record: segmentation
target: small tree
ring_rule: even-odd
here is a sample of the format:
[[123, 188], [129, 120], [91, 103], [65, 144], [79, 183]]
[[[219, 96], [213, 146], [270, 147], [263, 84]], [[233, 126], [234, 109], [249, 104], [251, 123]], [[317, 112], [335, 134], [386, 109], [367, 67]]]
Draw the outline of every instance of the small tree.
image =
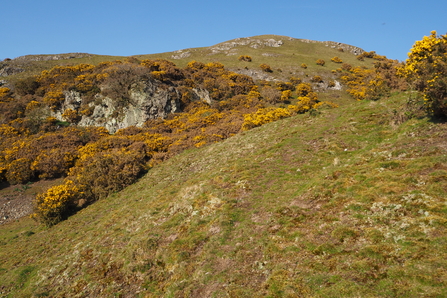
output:
[[306, 69], [307, 69], [308, 65], [307, 67], [307, 64], [303, 63], [301, 64], [301, 68]]

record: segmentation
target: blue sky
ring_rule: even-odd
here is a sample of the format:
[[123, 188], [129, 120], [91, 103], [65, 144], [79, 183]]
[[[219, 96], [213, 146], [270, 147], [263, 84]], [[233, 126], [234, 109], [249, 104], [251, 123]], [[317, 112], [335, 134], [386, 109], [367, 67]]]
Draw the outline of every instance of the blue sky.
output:
[[78, 0], [74, 1], [56, 0], [12, 0], [3, 2], [0, 8], [2, 15], [0, 22], [1, 29], [0, 60], [31, 54], [52, 54], [78, 52], [107, 55], [119, 55], [123, 56], [158, 53], [188, 48], [209, 46], [235, 38], [267, 34], [274, 34], [323, 41], [336, 41], [360, 47], [367, 51], [374, 51], [391, 59], [406, 60], [408, 52], [415, 41], [435, 30], [440, 34], [447, 34], [447, 1], [443, 0], [421, 2], [413, 0], [363, 1], [315, 1], [261, 0], [256, 1], [232, 0], [218, 1], [192, 0], [187, 1], [175, 0], [134, 0], [120, 1]]

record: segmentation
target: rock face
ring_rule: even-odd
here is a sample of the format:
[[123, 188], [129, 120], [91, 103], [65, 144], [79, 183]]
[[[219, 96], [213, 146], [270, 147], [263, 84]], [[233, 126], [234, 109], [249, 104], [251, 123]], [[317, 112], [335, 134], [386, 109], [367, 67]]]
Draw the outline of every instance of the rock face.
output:
[[247, 45], [255, 49], [266, 47], [279, 47], [283, 45], [283, 40], [276, 40], [272, 38], [253, 38], [247, 37], [249, 38], [238, 38], [232, 41], [225, 42], [214, 46], [210, 48], [213, 55], [214, 54], [221, 53], [225, 53], [228, 55], [235, 55], [236, 53], [234, 48], [241, 46], [245, 46]]
[[24, 71], [24, 69], [17, 67], [10, 66], [2, 67], [0, 65], [0, 77], [4, 77], [20, 73]]
[[170, 57], [173, 59], [181, 59], [186, 58], [191, 56], [191, 52], [187, 51], [179, 50], [174, 52], [175, 54]]
[[[119, 129], [134, 126], [141, 127], [148, 119], [164, 118], [171, 113], [180, 112], [180, 100], [181, 96], [175, 87], [167, 86], [156, 80], [147, 80], [133, 84], [130, 90], [128, 99], [124, 102], [104, 96], [100, 93], [96, 95], [94, 100], [87, 105], [93, 111], [88, 115], [83, 115], [77, 125], [82, 126], [101, 126], [113, 133]], [[64, 101], [59, 109], [52, 114], [60, 121], [65, 121], [63, 114], [67, 109], [76, 110], [79, 115], [84, 99], [78, 91], [66, 91]], [[209, 95], [205, 90], [197, 91], [197, 98], [209, 101]]]

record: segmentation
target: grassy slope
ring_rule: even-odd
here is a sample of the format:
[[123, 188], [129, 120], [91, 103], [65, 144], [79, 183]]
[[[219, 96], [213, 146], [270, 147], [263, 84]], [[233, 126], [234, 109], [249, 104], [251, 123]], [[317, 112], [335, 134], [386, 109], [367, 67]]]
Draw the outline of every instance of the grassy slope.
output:
[[0, 293], [9, 297], [45, 296], [110, 297], [256, 297], [445, 297], [447, 293], [447, 235], [446, 231], [447, 209], [445, 202], [447, 186], [446, 124], [432, 123], [426, 119], [411, 119], [401, 124], [395, 123], [406, 94], [397, 94], [389, 99], [376, 102], [358, 102], [339, 97], [340, 108], [323, 111], [317, 116], [301, 115], [269, 124], [206, 147], [187, 151], [154, 168], [137, 183], [123, 191], [93, 205], [51, 229], [42, 229], [26, 219], [0, 227]]
[[[24, 70], [24, 72], [9, 76], [5, 77], [0, 77], [1, 80], [6, 80], [11, 83], [13, 83], [21, 79], [34, 75], [38, 75], [44, 70], [50, 69], [55, 66], [75, 65], [83, 63], [91, 64], [96, 65], [101, 62], [108, 61], [122, 60], [126, 57], [116, 56], [92, 55], [88, 57], [68, 59], [54, 60], [42, 61], [14, 60], [7, 62], [2, 62], [7, 66], [12, 67], [19, 68]], [[30, 55], [35, 57], [44, 56], [48, 56], [46, 55]]]
[[[261, 71], [260, 64], [265, 63], [271, 66], [274, 72], [271, 76], [284, 80], [288, 80], [291, 76], [304, 77], [310, 75], [321, 75], [327, 77], [333, 76], [330, 71], [340, 67], [340, 64], [334, 63], [330, 59], [337, 56], [345, 62], [353, 65], [371, 67], [373, 62], [369, 59], [363, 62], [357, 60], [354, 54], [347, 52], [341, 52], [322, 43], [307, 43], [297, 39], [290, 39], [289, 37], [273, 35], [264, 35], [260, 36], [250, 37], [250, 41], [258, 39], [263, 40], [269, 39], [282, 40], [284, 45], [277, 47], [273, 47], [263, 46], [256, 49], [249, 46], [251, 45], [239, 45], [227, 51], [222, 51], [218, 53], [213, 53], [212, 49], [223, 44], [236, 41], [232, 40], [214, 46], [201, 48], [186, 49], [182, 52], [189, 52], [191, 56], [180, 59], [172, 59], [172, 55], [178, 55], [178, 53], [172, 52], [157, 54], [134, 56], [140, 59], [150, 59], [161, 58], [173, 61], [178, 67], [184, 67], [189, 62], [193, 60], [201, 61], [205, 63], [218, 61], [223, 64], [228, 68], [234, 70], [246, 68]], [[252, 62], [238, 61], [239, 55], [247, 55], [252, 57]], [[325, 66], [320, 66], [315, 63], [317, 59], [322, 59], [326, 62]], [[303, 70], [300, 66], [303, 63], [307, 64], [308, 68]], [[273, 56], [266, 56], [262, 54], [269, 54]]]
[[[355, 55], [348, 52], [341, 52], [322, 43], [309, 43], [283, 36], [269, 35], [250, 37], [251, 40], [258, 39], [264, 40], [268, 39], [283, 40], [283, 45], [279, 47], [271, 47], [265, 46], [255, 49], [248, 45], [244, 46], [240, 45], [235, 47], [229, 51], [233, 54], [227, 55], [228, 51], [222, 51], [216, 54], [211, 49], [224, 43], [213, 46], [209, 47], [186, 49], [182, 52], [190, 52], [191, 56], [180, 59], [173, 59], [172, 55], [178, 55], [178, 53], [172, 52], [133, 56], [141, 60], [146, 59], [164, 59], [172, 61], [179, 67], [184, 67], [192, 60], [200, 61], [205, 63], [218, 61], [231, 70], [235, 70], [247, 68], [261, 72], [260, 64], [265, 63], [269, 64], [274, 71], [270, 76], [274, 78], [278, 78], [282, 80], [288, 80], [291, 76], [300, 77], [304, 79], [308, 76], [321, 75], [325, 78], [332, 78], [335, 76], [330, 72], [340, 67], [340, 65], [329, 60], [337, 55], [345, 62], [353, 65], [371, 67], [373, 59], [367, 59], [363, 62], [357, 60]], [[9, 62], [3, 62], [10, 66], [22, 68], [26, 70], [25, 72], [2, 78], [12, 82], [30, 75], [38, 75], [42, 70], [49, 69], [57, 65], [73, 65], [82, 63], [95, 64], [105, 61], [123, 60], [127, 57], [115, 56], [92, 55], [89, 57], [61, 60], [39, 61], [24, 62], [20, 60], [13, 60]], [[245, 62], [237, 60], [240, 55], [248, 55], [253, 58], [253, 62]], [[326, 66], [315, 65], [315, 61], [320, 58], [326, 61]], [[307, 64], [309, 68], [303, 70], [300, 66], [303, 63]], [[273, 56], [265, 56], [266, 53]], [[226, 43], [233, 42], [228, 40]]]

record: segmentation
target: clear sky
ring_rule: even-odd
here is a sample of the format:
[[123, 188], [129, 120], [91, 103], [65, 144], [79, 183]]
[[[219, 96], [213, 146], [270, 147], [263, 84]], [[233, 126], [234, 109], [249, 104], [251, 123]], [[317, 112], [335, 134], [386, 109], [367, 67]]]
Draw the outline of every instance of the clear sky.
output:
[[367, 51], [374, 51], [391, 59], [405, 60], [410, 49], [415, 41], [435, 30], [440, 34], [447, 34], [447, 0], [422, 1], [418, 0], [390, 0], [386, 1], [320, 0], [259, 0], [255, 1], [233, 0], [214, 1], [210, 0], [107, 0], [39, 0], [6, 0], [1, 3], [0, 29], [1, 27], [0, 60], [31, 54], [51, 54], [81, 52], [96, 54], [125, 56], [158, 53], [188, 48], [209, 46], [235, 38], [267, 34], [274, 34], [323, 41], [336, 41], [360, 47]]

